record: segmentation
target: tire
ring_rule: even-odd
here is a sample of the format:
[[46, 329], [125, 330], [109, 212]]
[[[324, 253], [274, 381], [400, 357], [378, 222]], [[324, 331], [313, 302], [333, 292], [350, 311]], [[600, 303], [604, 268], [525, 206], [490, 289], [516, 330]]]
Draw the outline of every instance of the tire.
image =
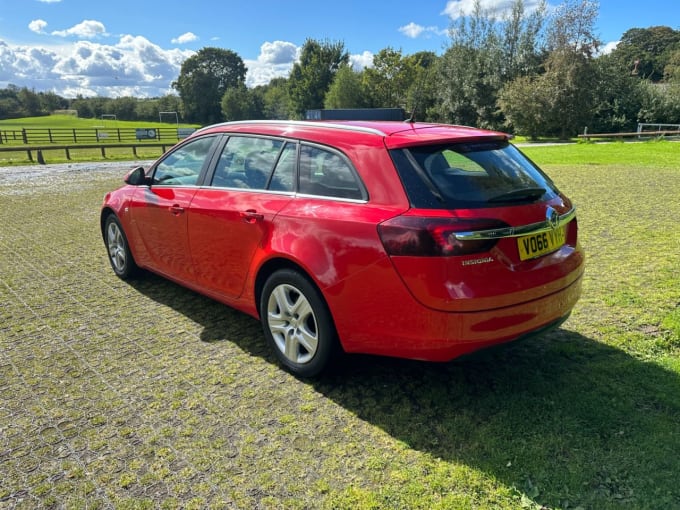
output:
[[107, 249], [110, 264], [115, 274], [120, 278], [125, 280], [134, 276], [138, 271], [138, 267], [130, 251], [127, 239], [119, 220], [114, 214], [110, 214], [105, 221], [104, 232], [104, 238]]
[[303, 377], [313, 377], [319, 374], [326, 368], [336, 352], [338, 344], [337, 335], [330, 313], [320, 293], [308, 279], [295, 270], [283, 269], [275, 272], [268, 278], [264, 286], [260, 301], [260, 316], [265, 336], [272, 347], [275, 354], [282, 365], [293, 374]]

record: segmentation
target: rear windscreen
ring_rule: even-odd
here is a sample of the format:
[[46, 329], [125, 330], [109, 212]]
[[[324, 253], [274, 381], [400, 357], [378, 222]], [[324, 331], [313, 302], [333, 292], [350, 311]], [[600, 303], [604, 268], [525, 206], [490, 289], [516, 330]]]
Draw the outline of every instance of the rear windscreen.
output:
[[481, 142], [420, 146], [394, 150], [390, 152], [412, 205], [419, 208], [475, 208], [528, 203], [553, 198], [558, 192], [555, 186], [547, 176], [514, 146], [505, 141], [487, 141]]

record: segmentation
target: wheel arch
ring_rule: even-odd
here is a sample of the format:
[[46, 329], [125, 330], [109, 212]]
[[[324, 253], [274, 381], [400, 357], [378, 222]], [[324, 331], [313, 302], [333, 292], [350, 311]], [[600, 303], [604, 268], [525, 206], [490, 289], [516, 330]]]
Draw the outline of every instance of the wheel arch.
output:
[[255, 303], [259, 313], [259, 306], [264, 286], [268, 278], [277, 271], [283, 269], [289, 269], [298, 272], [308, 280], [316, 289], [324, 300], [326, 307], [328, 307], [325, 297], [323, 293], [316, 282], [302, 266], [294, 261], [283, 257], [277, 257], [268, 260], [262, 264], [258, 270], [254, 283], [254, 293]]
[[106, 222], [109, 216], [115, 215], [115, 211], [109, 207], [105, 207], [101, 210], [100, 217], [100, 231], [104, 240], [105, 240], [105, 228]]
[[264, 286], [268, 278], [277, 271], [283, 269], [289, 269], [297, 272], [302, 276], [315, 288], [322, 300], [331, 320], [337, 336], [337, 329], [333, 315], [325, 295], [313, 277], [301, 265], [290, 259], [282, 257], [276, 257], [266, 261], [259, 269], [254, 284], [254, 298], [258, 316], [260, 316], [260, 303]]

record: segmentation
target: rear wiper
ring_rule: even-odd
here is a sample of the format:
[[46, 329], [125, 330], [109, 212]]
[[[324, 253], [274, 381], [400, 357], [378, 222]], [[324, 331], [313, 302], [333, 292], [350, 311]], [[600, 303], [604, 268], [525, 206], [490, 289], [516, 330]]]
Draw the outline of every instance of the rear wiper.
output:
[[528, 188], [522, 188], [513, 190], [493, 197], [488, 200], [488, 202], [502, 202], [525, 201], [523, 200], [533, 201], [538, 199], [546, 193], [546, 189], [539, 187], [532, 187]]
[[445, 199], [438, 190], [435, 185], [425, 171], [420, 165], [415, 158], [408, 149], [404, 149], [404, 153], [407, 159], [415, 170], [416, 172], [423, 181], [428, 189], [437, 200], [441, 203], [445, 203]]

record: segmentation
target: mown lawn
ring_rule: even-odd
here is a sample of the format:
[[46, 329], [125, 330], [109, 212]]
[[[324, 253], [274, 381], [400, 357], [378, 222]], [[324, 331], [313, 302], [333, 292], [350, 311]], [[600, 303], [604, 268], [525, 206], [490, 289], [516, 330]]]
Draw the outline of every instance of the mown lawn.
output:
[[117, 185], [127, 167], [49, 172], [49, 168], [27, 169], [30, 179], [16, 179], [17, 169], [0, 169], [0, 508], [442, 508], [583, 508], [680, 508], [680, 327], [680, 144], [666, 143], [587, 144], [524, 149], [577, 204], [581, 240], [588, 254], [583, 296], [568, 323], [549, 335], [440, 365], [362, 356], [348, 357], [334, 373], [314, 382], [299, 380], [280, 370], [267, 350], [258, 322], [151, 274], [130, 284], [114, 278], [98, 230], [98, 209], [104, 192]]
[[[152, 121], [126, 121], [109, 118], [82, 118], [69, 115], [48, 115], [50, 116], [33, 117], [13, 119], [4, 119], [0, 120], [0, 130], [21, 130], [22, 128], [31, 129], [65, 128], [74, 129], [98, 128], [105, 127], [110, 129], [121, 128], [176, 127], [175, 123], [163, 123]], [[198, 127], [194, 124], [180, 123], [177, 127]]]

